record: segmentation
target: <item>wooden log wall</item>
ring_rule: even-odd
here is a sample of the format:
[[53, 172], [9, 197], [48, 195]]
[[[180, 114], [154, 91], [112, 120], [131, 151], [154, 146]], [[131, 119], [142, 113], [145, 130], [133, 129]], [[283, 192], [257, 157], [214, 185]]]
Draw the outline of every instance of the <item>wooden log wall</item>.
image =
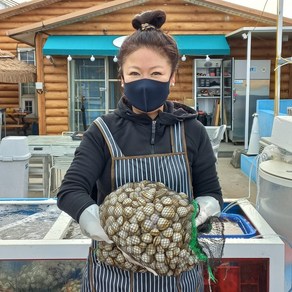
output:
[[[163, 9], [167, 14], [167, 20], [163, 28], [171, 34], [225, 34], [245, 26], [266, 26], [255, 21], [227, 14], [181, 1], [173, 0], [164, 1], [160, 0], [156, 1], [153, 0], [141, 5], [121, 10], [105, 15], [91, 18], [85, 21], [56, 28], [45, 33], [56, 35], [125, 35], [133, 32], [131, 21], [134, 15], [143, 11], [153, 9]], [[39, 116], [45, 115], [45, 129], [42, 134], [58, 134], [68, 130], [69, 117], [68, 108], [68, 77], [66, 57], [54, 57], [54, 66], [44, 57], [45, 104], [43, 112], [39, 112]], [[16, 53], [18, 47], [26, 46], [6, 36], [7, 30], [77, 11], [105, 2], [103, 1], [93, 1], [65, 0], [56, 3], [1, 20], [0, 17], [0, 48]], [[171, 99], [193, 106], [193, 62], [194, 56], [187, 56], [187, 60], [180, 63], [175, 86], [171, 88]], [[275, 41], [252, 40], [252, 59], [271, 59], [274, 65], [275, 47]], [[17, 85], [7, 85], [0, 84], [0, 107], [18, 107], [18, 98]], [[233, 39], [229, 41], [231, 48], [231, 56], [238, 59], [246, 59], [246, 41], [239, 39]], [[287, 98], [292, 95], [292, 89], [288, 82], [292, 78], [291, 65], [282, 68], [282, 76], [281, 93], [283, 98]], [[291, 40], [283, 47], [283, 56], [291, 56]], [[271, 74], [271, 98], [274, 88], [274, 74]]]

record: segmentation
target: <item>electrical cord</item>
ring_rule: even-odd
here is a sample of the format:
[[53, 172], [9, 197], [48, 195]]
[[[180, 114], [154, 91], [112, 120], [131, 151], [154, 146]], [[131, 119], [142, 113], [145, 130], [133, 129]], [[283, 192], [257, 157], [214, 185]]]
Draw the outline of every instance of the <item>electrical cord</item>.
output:
[[[233, 207], [240, 204], [241, 203], [245, 201], [250, 199], [251, 195], [251, 188], [252, 176], [252, 172], [255, 166], [257, 167], [256, 170], [257, 175], [258, 173], [258, 163], [260, 158], [262, 154], [258, 154], [260, 155], [257, 155], [255, 161], [253, 161], [250, 167], [249, 173], [248, 188], [248, 196], [240, 198], [241, 199], [236, 200], [229, 204], [224, 208], [223, 208], [222, 212], [226, 212], [225, 213]], [[250, 203], [254, 205], [252, 202], [248, 201], [248, 204], [250, 204]], [[258, 178], [257, 176], [257, 180], [258, 182]]]

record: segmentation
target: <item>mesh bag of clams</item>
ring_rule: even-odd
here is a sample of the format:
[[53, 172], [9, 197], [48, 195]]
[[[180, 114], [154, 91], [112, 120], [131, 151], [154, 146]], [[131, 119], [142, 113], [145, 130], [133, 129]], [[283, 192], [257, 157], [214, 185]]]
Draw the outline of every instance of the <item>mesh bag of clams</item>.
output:
[[135, 183], [128, 183], [120, 187], [106, 197], [103, 203], [100, 207], [100, 216], [101, 224], [107, 234], [114, 243], [99, 242], [97, 253], [99, 260], [107, 264], [119, 267], [119, 268], [136, 272], [144, 272], [149, 271], [155, 274], [166, 276], [177, 275], [194, 267], [200, 260], [200, 254], [202, 250], [195, 239], [195, 249], [192, 250], [189, 245], [191, 240], [193, 228], [192, 220], [195, 216], [197, 211], [195, 205], [189, 203], [188, 196], [184, 193], [178, 193], [168, 188], [161, 182], [155, 182], [143, 181]]

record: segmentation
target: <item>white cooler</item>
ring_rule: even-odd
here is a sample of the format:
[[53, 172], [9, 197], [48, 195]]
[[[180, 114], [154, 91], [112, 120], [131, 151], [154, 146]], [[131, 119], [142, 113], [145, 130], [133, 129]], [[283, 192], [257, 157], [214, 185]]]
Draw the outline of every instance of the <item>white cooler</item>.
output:
[[31, 153], [29, 151], [27, 137], [25, 136], [9, 136], [3, 138], [0, 144], [0, 198], [12, 198], [27, 197], [28, 191], [29, 158], [31, 157]]

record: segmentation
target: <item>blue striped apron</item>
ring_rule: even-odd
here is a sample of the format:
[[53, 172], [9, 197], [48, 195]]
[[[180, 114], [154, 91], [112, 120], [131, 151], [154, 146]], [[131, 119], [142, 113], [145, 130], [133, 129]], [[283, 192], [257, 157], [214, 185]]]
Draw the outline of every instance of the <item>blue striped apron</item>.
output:
[[[144, 180], [162, 182], [171, 189], [188, 194], [189, 200], [193, 199], [190, 175], [188, 163], [183, 123], [179, 122], [171, 128], [171, 133], [172, 153], [125, 157], [118, 146], [106, 124], [101, 118], [96, 118], [95, 123], [99, 128], [105, 139], [110, 151], [112, 160], [112, 185], [114, 190], [128, 182], [138, 182]], [[93, 241], [91, 246], [83, 279], [82, 288], [83, 292], [154, 292], [204, 292], [202, 270], [199, 265], [192, 269], [182, 273], [178, 276], [156, 276], [149, 272], [134, 272], [123, 270], [119, 268], [105, 264], [99, 261], [96, 255], [97, 242]]]

